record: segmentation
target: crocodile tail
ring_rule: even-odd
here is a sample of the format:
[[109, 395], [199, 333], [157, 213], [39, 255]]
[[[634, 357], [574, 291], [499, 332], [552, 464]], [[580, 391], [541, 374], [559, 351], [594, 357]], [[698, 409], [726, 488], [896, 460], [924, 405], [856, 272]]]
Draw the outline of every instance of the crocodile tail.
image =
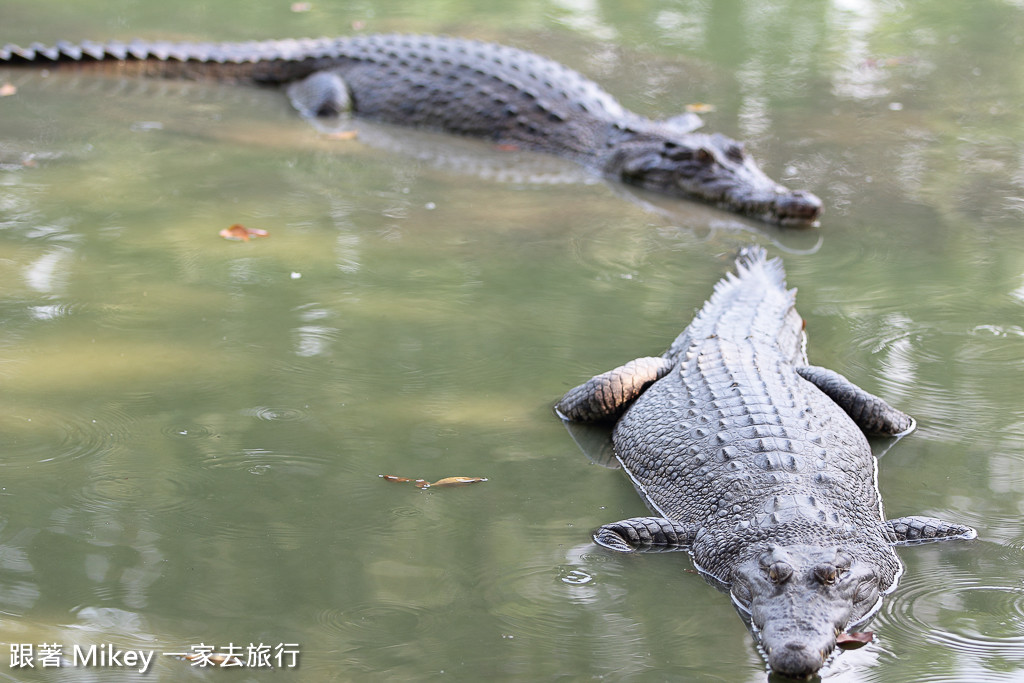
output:
[[735, 262], [736, 270], [736, 276], [741, 278], [749, 275], [762, 276], [782, 289], [786, 289], [785, 273], [782, 261], [777, 257], [769, 260], [765, 249], [760, 246], [748, 246], [740, 249]]
[[[769, 259], [766, 250], [760, 246], [747, 246], [740, 250], [735, 261], [735, 272], [730, 272], [715, 285], [712, 297], [708, 303], [712, 310], [728, 302], [739, 303], [736, 299], [746, 301], [752, 294], [758, 298], [768, 290], [775, 290], [784, 294], [791, 306], [795, 298], [795, 290], [787, 290], [785, 270], [781, 259], [777, 257]], [[705, 305], [705, 310], [710, 307]]]
[[123, 75], [142, 75], [172, 78], [205, 79], [235, 82], [283, 83], [308, 76], [323, 61], [336, 57], [345, 38], [318, 38], [218, 43], [202, 42], [198, 43], [142, 40], [74, 43], [61, 41], [52, 46], [34, 43], [25, 48], [12, 44], [0, 45], [0, 66], [42, 66], [113, 72]]
[[778, 258], [769, 259], [765, 250], [761, 246], [743, 247], [735, 260], [735, 272], [730, 272], [715, 285], [713, 293], [684, 332], [677, 338], [665, 353], [665, 358], [676, 359], [695, 341], [715, 337], [738, 340], [755, 336], [774, 339], [784, 357], [795, 363], [803, 362], [803, 322], [795, 308], [795, 289], [787, 289], [782, 261]]

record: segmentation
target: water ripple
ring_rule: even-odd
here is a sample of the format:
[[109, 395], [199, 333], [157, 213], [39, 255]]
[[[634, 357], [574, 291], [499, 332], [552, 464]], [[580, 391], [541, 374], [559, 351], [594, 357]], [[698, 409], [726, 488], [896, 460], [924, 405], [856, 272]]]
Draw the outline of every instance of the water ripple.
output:
[[242, 411], [242, 414], [266, 421], [293, 421], [304, 420], [308, 418], [308, 412], [302, 409], [292, 408], [274, 408], [263, 406], [257, 406]]
[[143, 504], [149, 514], [171, 513], [186, 516], [199, 513], [205, 499], [203, 486], [194, 477], [190, 479], [180, 472], [169, 472], [158, 477], [146, 476], [138, 472], [125, 471], [117, 463], [108, 463], [98, 460], [88, 469], [76, 488], [71, 491], [65, 506], [80, 513], [96, 513], [96, 519], [107, 519], [110, 513]]
[[[981, 678], [988, 680], [990, 658], [1024, 660], [1024, 582], [996, 584], [982, 575], [944, 563], [933, 567], [919, 567], [903, 579], [896, 595], [886, 601], [878, 618], [878, 628], [893, 645], [895, 651], [905, 653], [913, 649], [923, 653], [937, 647], [950, 652], [959, 662], [974, 662]], [[940, 681], [944, 673], [939, 671], [935, 677], [918, 678], [914, 680]]]
[[204, 439], [216, 435], [215, 429], [211, 426], [195, 423], [181, 423], [173, 425], [162, 427], [160, 431], [166, 436], [173, 438], [188, 439]]
[[274, 472], [315, 475], [322, 473], [327, 462], [325, 458], [291, 453], [283, 453], [261, 448], [247, 448], [231, 453], [212, 453], [200, 462], [203, 468], [241, 470], [253, 475], [262, 475]]
[[41, 409], [18, 415], [0, 415], [0, 432], [9, 439], [6, 456], [0, 466], [22, 466], [39, 463], [71, 460], [90, 456], [105, 452], [125, 442], [129, 437], [134, 419], [128, 414], [116, 408], [104, 408], [87, 414], [77, 413], [69, 410], [53, 411]]
[[572, 632], [579, 619], [579, 611], [572, 605], [596, 605], [607, 590], [613, 590], [613, 584], [594, 580], [603, 569], [594, 562], [602, 560], [602, 553], [592, 553], [593, 544], [586, 544], [569, 551], [560, 564], [549, 557], [540, 556], [506, 566], [502, 574], [494, 578], [494, 591], [498, 594], [495, 607], [496, 615], [510, 633], [534, 632], [553, 637], [561, 633]]

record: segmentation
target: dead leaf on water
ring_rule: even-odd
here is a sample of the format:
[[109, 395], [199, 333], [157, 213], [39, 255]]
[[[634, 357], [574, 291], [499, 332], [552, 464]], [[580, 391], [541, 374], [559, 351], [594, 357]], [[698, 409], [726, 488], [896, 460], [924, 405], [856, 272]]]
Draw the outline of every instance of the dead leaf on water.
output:
[[346, 141], [354, 140], [358, 138], [358, 130], [343, 130], [341, 131], [335, 131], [325, 134], [325, 138], [329, 140]]
[[383, 475], [377, 475], [386, 481], [401, 482], [411, 482], [419, 488], [423, 489], [428, 488], [441, 488], [463, 486], [475, 483], [485, 482], [488, 478], [459, 476], [445, 477], [435, 482], [431, 483], [423, 479], [414, 479], [392, 475]]
[[411, 482], [421, 488], [429, 485], [428, 481], [421, 479], [414, 479], [392, 475], [377, 475], [386, 481], [398, 482], [402, 483], [407, 482]]
[[892, 57], [882, 58], [870, 57], [863, 60], [860, 64], [860, 69], [876, 69], [891, 68], [915, 63], [915, 58], [908, 56], [894, 56]]
[[715, 105], [708, 103], [692, 103], [685, 105], [685, 110], [688, 112], [697, 114], [714, 112], [716, 109]]
[[3, 83], [0, 87], [0, 97], [13, 96], [17, 91], [17, 87], [10, 83]]
[[473, 477], [454, 476], [444, 478], [430, 484], [428, 485], [431, 487], [451, 487], [468, 485], [487, 481], [487, 478]]
[[290, 7], [290, 11], [298, 13], [311, 11], [312, 7], [312, 3], [306, 2], [293, 2]]
[[838, 647], [844, 650], [858, 649], [866, 644], [871, 643], [874, 639], [873, 632], [845, 633], [837, 634], [836, 642]]
[[233, 240], [239, 240], [248, 242], [252, 237], [266, 237], [270, 234], [265, 230], [248, 228], [239, 224], [235, 224], [230, 227], [220, 231], [219, 236], [226, 239]]

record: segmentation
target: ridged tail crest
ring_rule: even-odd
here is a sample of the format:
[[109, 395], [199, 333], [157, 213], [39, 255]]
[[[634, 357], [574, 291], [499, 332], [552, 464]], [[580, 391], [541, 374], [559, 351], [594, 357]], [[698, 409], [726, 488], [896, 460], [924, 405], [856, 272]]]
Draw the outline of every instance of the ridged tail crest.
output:
[[773, 281], [779, 288], [786, 289], [785, 273], [782, 261], [779, 257], [768, 259], [766, 250], [762, 247], [756, 245], [741, 248], [735, 261], [736, 277], [750, 276], [755, 277], [763, 277]]
[[769, 341], [774, 340], [785, 357], [797, 362], [803, 360], [804, 348], [803, 321], [795, 310], [796, 289], [787, 289], [783, 264], [780, 258], [769, 258], [764, 248], [759, 246], [749, 246], [741, 249], [735, 261], [735, 269], [715, 284], [713, 293], [687, 328], [666, 352], [667, 356], [676, 357], [688, 348], [692, 342], [712, 336], [737, 339], [756, 337]]

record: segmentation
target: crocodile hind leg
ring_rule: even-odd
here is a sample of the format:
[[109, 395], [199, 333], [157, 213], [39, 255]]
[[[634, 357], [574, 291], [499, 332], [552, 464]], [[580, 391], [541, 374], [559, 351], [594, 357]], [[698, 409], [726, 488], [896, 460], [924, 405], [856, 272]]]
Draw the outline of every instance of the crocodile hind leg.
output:
[[969, 540], [977, 537], [977, 532], [969, 526], [947, 522], [939, 519], [921, 516], [909, 516], [888, 520], [886, 525], [896, 539], [895, 543], [916, 543], [934, 541], [960, 539]]
[[665, 518], [657, 517], [637, 517], [623, 520], [600, 527], [593, 535], [595, 542], [604, 547], [621, 552], [684, 550], [688, 550], [696, 535], [696, 527]]
[[348, 87], [339, 74], [331, 71], [318, 71], [303, 79], [290, 84], [287, 89], [287, 94], [293, 106], [304, 116], [308, 118], [336, 116], [351, 111], [352, 105]]
[[865, 433], [896, 436], [912, 432], [916, 425], [915, 419], [891, 406], [882, 399], [857, 386], [841, 374], [821, 366], [804, 366], [797, 369], [798, 374], [815, 385], [844, 410]]
[[567, 392], [555, 407], [560, 416], [564, 419], [586, 422], [609, 421], [618, 417], [650, 384], [664, 376], [675, 366], [674, 362], [662, 357], [642, 357], [629, 362], [619, 367], [596, 376]]

